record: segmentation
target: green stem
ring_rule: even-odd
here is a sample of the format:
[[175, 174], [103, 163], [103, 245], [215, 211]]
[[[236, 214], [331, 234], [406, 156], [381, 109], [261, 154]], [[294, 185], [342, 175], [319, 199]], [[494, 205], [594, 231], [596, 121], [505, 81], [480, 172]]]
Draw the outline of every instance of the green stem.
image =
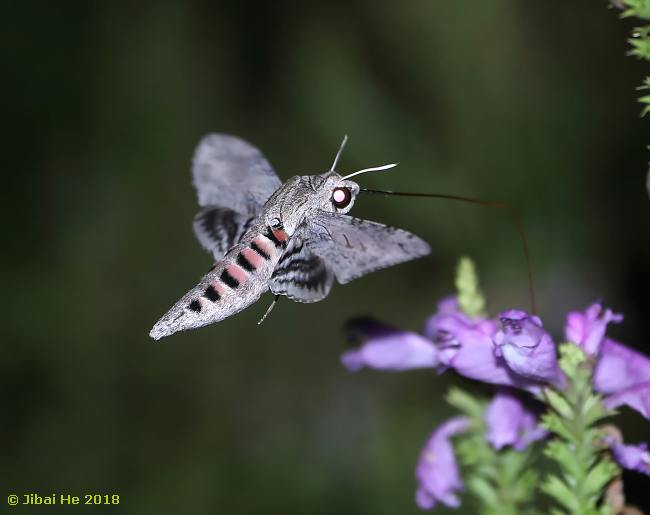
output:
[[549, 475], [542, 486], [543, 490], [557, 501], [564, 510], [557, 512], [578, 515], [601, 514], [607, 512], [607, 507], [598, 504], [605, 486], [618, 472], [618, 468], [603, 454], [600, 439], [601, 430], [595, 424], [612, 413], [602, 405], [599, 397], [592, 391], [591, 380], [592, 364], [579, 347], [572, 344], [565, 344], [560, 349], [561, 356], [560, 365], [566, 377], [566, 388], [561, 391], [548, 388], [545, 393], [545, 398], [551, 410], [544, 416], [544, 424], [549, 431], [555, 433], [556, 437], [547, 443], [545, 454], [557, 464], [562, 473]]

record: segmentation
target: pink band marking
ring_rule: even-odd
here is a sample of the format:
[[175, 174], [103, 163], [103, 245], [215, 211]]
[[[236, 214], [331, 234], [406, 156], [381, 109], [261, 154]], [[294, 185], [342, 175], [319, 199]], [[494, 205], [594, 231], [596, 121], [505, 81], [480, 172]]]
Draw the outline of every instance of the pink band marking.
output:
[[248, 276], [247, 272], [239, 266], [235, 264], [229, 264], [227, 267], [227, 271], [232, 277], [238, 281], [240, 285], [244, 283], [247, 280]]
[[251, 248], [247, 247], [247, 248], [243, 249], [241, 253], [244, 257], [251, 265], [255, 270], [261, 267], [265, 259], [261, 256]]
[[287, 240], [288, 239], [288, 235], [287, 234], [284, 230], [280, 229], [272, 229], [272, 232], [274, 236], [278, 241], [283, 242]]
[[222, 284], [218, 281], [213, 281], [211, 284], [212, 286], [217, 292], [220, 296], [223, 296], [226, 292], [226, 290]]
[[264, 236], [260, 235], [253, 241], [269, 256], [273, 256], [276, 254], [277, 250], [273, 242]]

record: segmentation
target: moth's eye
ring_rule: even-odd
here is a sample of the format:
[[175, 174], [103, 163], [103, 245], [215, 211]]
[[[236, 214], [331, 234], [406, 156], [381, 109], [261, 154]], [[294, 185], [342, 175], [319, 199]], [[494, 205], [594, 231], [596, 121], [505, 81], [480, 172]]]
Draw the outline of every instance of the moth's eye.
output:
[[350, 203], [352, 199], [352, 195], [350, 189], [345, 187], [338, 187], [333, 190], [332, 198], [332, 202], [336, 208], [341, 209], [347, 207]]

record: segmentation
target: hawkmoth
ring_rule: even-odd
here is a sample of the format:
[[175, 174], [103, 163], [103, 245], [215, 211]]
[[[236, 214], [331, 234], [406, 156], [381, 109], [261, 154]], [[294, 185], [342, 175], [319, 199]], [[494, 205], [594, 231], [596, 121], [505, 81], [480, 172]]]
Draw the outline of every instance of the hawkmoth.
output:
[[269, 290], [278, 298], [284, 296], [296, 302], [308, 303], [321, 301], [328, 295], [335, 280], [344, 284], [371, 272], [430, 254], [430, 247], [424, 240], [406, 231], [379, 223], [348, 216], [361, 187], [349, 178], [365, 172], [384, 170], [395, 165], [370, 168], [344, 176], [334, 171], [347, 137], [343, 142], [329, 171], [319, 174], [295, 176], [282, 183], [260, 151], [248, 142], [230, 135], [210, 133], [199, 142], [192, 159], [192, 176], [201, 209], [194, 218], [193, 229], [201, 245], [213, 255], [215, 262], [210, 271], [169, 310], [151, 329], [150, 336], [156, 340], [179, 331], [201, 327], [224, 319], [248, 307]]

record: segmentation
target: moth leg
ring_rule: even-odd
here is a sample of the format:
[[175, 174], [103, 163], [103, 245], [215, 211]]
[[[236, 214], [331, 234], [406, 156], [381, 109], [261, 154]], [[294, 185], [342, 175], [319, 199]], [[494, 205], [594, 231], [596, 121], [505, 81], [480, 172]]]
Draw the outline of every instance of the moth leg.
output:
[[280, 295], [275, 295], [274, 299], [265, 313], [262, 318], [258, 321], [258, 325], [262, 324], [271, 312], [278, 301], [280, 297]]

